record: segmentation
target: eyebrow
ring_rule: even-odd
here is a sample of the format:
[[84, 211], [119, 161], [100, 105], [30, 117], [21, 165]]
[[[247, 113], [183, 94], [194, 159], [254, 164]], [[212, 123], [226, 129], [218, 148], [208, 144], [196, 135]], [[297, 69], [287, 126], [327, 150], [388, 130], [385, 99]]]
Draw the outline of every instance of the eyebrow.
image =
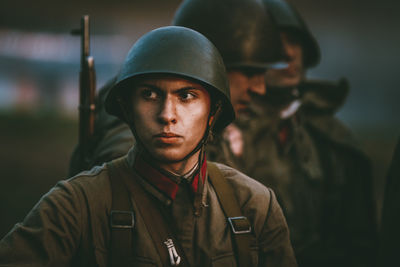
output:
[[201, 91], [201, 88], [194, 87], [190, 86], [186, 87], [185, 87], [175, 90], [174, 93], [179, 93], [185, 91], [192, 90], [196, 90]]
[[[192, 86], [188, 86], [186, 87], [185, 87], [173, 90], [172, 93], [179, 93], [184, 91], [193, 90], [202, 90], [202, 88], [200, 88]], [[136, 86], [138, 87], [148, 87], [154, 90], [161, 91], [163, 91], [162, 88], [159, 87], [155, 85], [151, 84], [143, 83], [141, 83]]]
[[140, 83], [135, 86], [137, 87], [148, 87], [155, 90], [160, 90], [162, 89], [154, 85], [150, 84], [142, 83]]

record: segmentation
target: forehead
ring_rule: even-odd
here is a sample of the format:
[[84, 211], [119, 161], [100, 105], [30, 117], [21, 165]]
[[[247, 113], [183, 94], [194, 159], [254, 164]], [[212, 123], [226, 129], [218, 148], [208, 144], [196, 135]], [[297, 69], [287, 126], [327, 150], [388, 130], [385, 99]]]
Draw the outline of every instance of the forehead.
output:
[[302, 34], [298, 31], [291, 29], [285, 29], [281, 31], [280, 36], [281, 34], [281, 39], [284, 44], [288, 44], [295, 45], [299, 46], [299, 47], [303, 45], [303, 38]]
[[139, 77], [134, 82], [136, 86], [150, 85], [162, 90], [177, 90], [187, 88], [202, 90], [207, 92], [204, 86], [198, 82], [180, 76], [169, 74], [152, 74]]

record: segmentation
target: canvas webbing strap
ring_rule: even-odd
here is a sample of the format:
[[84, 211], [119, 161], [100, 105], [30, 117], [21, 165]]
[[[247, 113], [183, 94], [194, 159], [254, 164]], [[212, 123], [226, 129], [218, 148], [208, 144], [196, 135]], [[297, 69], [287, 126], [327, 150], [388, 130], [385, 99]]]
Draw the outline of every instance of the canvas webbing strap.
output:
[[252, 263], [250, 246], [251, 242], [255, 238], [252, 232], [250, 223], [246, 217], [242, 215], [239, 203], [235, 196], [231, 186], [214, 163], [207, 162], [208, 172], [210, 181], [213, 185], [229, 224], [231, 228], [233, 244], [236, 251], [236, 259], [239, 267], [245, 267]]
[[[155, 203], [138, 182], [135, 174], [126, 162], [126, 156], [108, 163], [110, 170], [110, 179], [113, 191], [113, 197], [112, 210], [117, 211], [121, 210], [127, 212], [132, 212], [132, 207], [127, 208], [127, 203], [131, 206], [130, 195], [137, 204], [137, 211], [142, 217], [156, 249], [161, 259], [163, 266], [174, 266], [170, 258], [175, 258], [175, 263], [179, 262], [178, 255], [181, 261], [176, 266], [188, 266], [183, 253], [179, 246], [177, 241], [173, 236], [170, 226], [160, 212], [160, 210]], [[112, 256], [111, 261], [114, 267], [125, 266], [117, 264], [122, 260], [114, 257], [124, 257], [129, 258], [133, 251], [131, 237], [132, 239], [133, 227], [128, 229], [121, 234], [120, 229], [111, 227], [111, 246]], [[117, 203], [114, 205], [114, 195], [124, 195], [122, 196], [116, 196]], [[123, 198], [124, 203], [118, 201]], [[124, 206], [116, 206], [118, 204]], [[114, 189], [119, 190], [114, 192]]]
[[135, 221], [128, 190], [118, 176], [119, 176], [114, 164], [108, 163], [107, 166], [109, 170], [109, 176], [112, 192], [112, 207], [110, 215], [111, 239], [109, 266], [115, 267], [120, 266], [122, 267], [129, 266], [129, 260], [132, 256], [132, 233]]

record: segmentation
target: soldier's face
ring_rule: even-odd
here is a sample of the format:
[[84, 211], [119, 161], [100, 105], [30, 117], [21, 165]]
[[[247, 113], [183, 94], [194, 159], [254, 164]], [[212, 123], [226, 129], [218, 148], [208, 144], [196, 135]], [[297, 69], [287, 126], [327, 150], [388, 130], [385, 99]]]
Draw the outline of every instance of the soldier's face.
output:
[[228, 75], [230, 86], [231, 101], [234, 109], [237, 116], [248, 114], [250, 111], [250, 106], [252, 102], [254, 97], [258, 97], [266, 93], [265, 78], [265, 72], [262, 70], [250, 71], [238, 69], [239, 70], [229, 70]]
[[168, 75], [158, 75], [141, 79], [135, 83], [132, 104], [134, 123], [138, 137], [151, 155], [157, 160], [161, 162], [176, 162], [181, 160], [191, 152], [193, 151], [204, 135], [210, 111], [210, 97], [208, 91], [200, 84], [179, 77]]
[[297, 86], [301, 82], [304, 77], [305, 70], [303, 64], [303, 50], [300, 41], [292, 35], [285, 32], [281, 32], [281, 36], [283, 47], [288, 59], [288, 67], [284, 69], [268, 69], [266, 76], [266, 81], [268, 86], [277, 87], [290, 87]]

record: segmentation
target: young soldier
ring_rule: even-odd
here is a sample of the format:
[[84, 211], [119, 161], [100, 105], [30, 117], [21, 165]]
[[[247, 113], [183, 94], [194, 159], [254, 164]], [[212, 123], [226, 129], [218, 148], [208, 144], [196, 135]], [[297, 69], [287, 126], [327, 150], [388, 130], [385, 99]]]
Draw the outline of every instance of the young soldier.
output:
[[198, 32], [182, 27], [171, 26], [157, 29], [143, 36], [131, 49], [116, 81], [106, 99], [105, 107], [108, 112], [127, 122], [137, 140], [134, 148], [124, 157], [82, 173], [57, 185], [41, 199], [21, 224], [17, 224], [0, 243], [0, 266], [6, 266], [189, 266], [296, 266], [285, 219], [272, 191], [237, 171], [224, 165], [206, 162], [204, 147], [212, 131], [220, 131], [234, 119], [234, 111], [230, 102], [229, 87], [222, 58], [211, 42]]

